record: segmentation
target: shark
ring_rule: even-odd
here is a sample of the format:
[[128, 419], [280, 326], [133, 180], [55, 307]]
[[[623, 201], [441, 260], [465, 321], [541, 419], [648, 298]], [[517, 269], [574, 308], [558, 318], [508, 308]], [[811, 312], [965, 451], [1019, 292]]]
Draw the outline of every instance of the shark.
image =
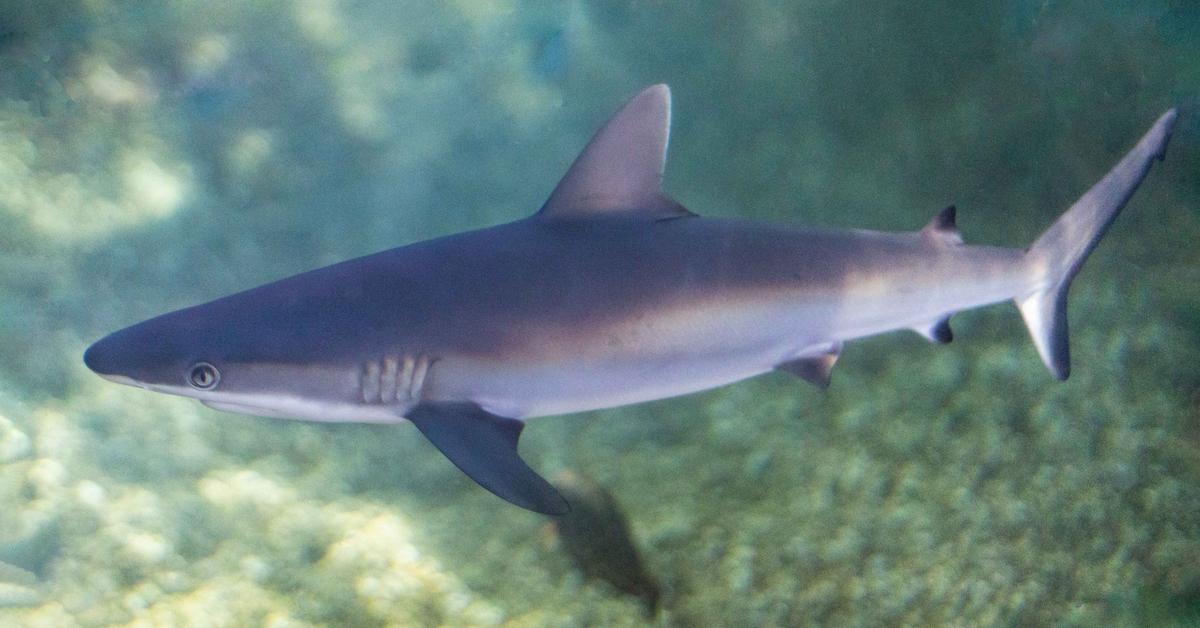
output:
[[936, 343], [951, 341], [950, 316], [965, 309], [1015, 301], [1043, 363], [1060, 380], [1070, 374], [1066, 300], [1073, 277], [1166, 148], [1178, 113], [1167, 110], [1121, 160], [1026, 249], [964, 245], [951, 205], [916, 232], [820, 229], [695, 215], [662, 191], [672, 110], [670, 90], [661, 84], [647, 87], [622, 106], [592, 138], [536, 213], [514, 222], [418, 242], [310, 271], [132, 325], [95, 341], [82, 356], [87, 367], [106, 379], [156, 392], [189, 397], [217, 410], [267, 417], [333, 422], [410, 423], [472, 480], [508, 502], [535, 512], [558, 516], [570, 510], [566, 500], [519, 456], [519, 440], [527, 419], [613, 407], [688, 394], [780, 370], [824, 388], [846, 342], [895, 330], [915, 330]]

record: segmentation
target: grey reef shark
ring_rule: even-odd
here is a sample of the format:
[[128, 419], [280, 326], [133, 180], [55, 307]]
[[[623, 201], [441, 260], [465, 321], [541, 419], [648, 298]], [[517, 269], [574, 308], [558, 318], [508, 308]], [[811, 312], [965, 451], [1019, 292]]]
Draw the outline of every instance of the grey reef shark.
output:
[[1157, 159], [1162, 159], [1177, 113], [1166, 111], [1126, 156], [1025, 250], [963, 245], [951, 206], [915, 233], [817, 229], [696, 216], [661, 191], [672, 109], [669, 88], [660, 83], [638, 93], [597, 132], [537, 213], [515, 222], [420, 242], [313, 270], [196, 306], [165, 314], [112, 333], [89, 347], [82, 358], [91, 370], [107, 379], [157, 392], [190, 397], [218, 410], [270, 417], [337, 422], [395, 423], [409, 420], [450, 460], [485, 489], [522, 508], [554, 516], [570, 509], [563, 497], [518, 456], [518, 440], [529, 418], [625, 405], [706, 390], [779, 369], [825, 387], [845, 341], [910, 328], [939, 343], [952, 339], [948, 320], [956, 311], [1015, 300], [1043, 362], [1059, 380], [1069, 373], [1066, 303], [1071, 280]]

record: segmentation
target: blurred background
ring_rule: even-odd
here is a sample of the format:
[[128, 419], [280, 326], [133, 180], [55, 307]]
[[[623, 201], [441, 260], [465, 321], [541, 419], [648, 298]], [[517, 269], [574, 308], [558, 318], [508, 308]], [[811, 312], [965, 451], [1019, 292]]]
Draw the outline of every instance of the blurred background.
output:
[[[1200, 612], [1200, 4], [1183, 0], [1093, 3], [1080, 0], [534, 1], [259, 0], [234, 1], [0, 0], [0, 622], [9, 625], [513, 625], [1034, 625], [1198, 625]], [[643, 85], [670, 83], [676, 110], [665, 189], [696, 213], [838, 227], [915, 231], [945, 205], [956, 204], [966, 242], [1023, 247], [1103, 174], [1169, 106], [1182, 111], [1171, 146], [1073, 286], [1071, 311], [1073, 376], [1060, 384], [1043, 369], [1013, 307], [1003, 305], [954, 317], [955, 343], [939, 348], [912, 334], [892, 334], [848, 346], [825, 393], [780, 374], [676, 400], [535, 421], [525, 433], [523, 455], [547, 475], [570, 466], [591, 476], [620, 502], [645, 567], [662, 587], [659, 613], [648, 620], [636, 598], [581, 575], [538, 516], [507, 505], [469, 482], [410, 426], [316, 425], [237, 416], [101, 381], [81, 365], [86, 343], [141, 319], [357, 255], [532, 214], [598, 125]]]

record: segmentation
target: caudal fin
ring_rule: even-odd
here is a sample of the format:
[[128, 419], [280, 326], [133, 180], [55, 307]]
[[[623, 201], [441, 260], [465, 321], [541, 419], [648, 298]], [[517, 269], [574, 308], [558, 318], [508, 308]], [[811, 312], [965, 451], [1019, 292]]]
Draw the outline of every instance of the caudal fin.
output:
[[1146, 175], [1153, 161], [1162, 159], [1177, 116], [1176, 109], [1171, 109], [1162, 115], [1131, 151], [1106, 175], [1081, 197], [1028, 248], [1026, 259], [1035, 278], [1030, 291], [1014, 298], [1044, 363], [1058, 379], [1063, 380], [1069, 376], [1070, 364], [1066, 310], [1070, 283], [1082, 265]]

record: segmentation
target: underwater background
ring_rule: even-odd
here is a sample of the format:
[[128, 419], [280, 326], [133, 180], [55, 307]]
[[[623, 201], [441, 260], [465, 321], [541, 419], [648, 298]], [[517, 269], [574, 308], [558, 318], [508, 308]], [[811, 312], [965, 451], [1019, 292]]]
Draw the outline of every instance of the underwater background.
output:
[[[1186, 0], [1087, 2], [1081, 0], [535, 1], [256, 0], [251, 1], [0, 0], [0, 626], [388, 626], [801, 625], [1200, 625], [1200, 4]], [[778, 373], [694, 396], [531, 422], [521, 452], [546, 476], [570, 467], [593, 478], [620, 502], [644, 565], [662, 587], [660, 613], [648, 620], [638, 599], [580, 574], [539, 516], [508, 505], [471, 483], [410, 426], [321, 425], [238, 416], [103, 381], [82, 366], [82, 349], [105, 333], [151, 316], [357, 255], [523, 217], [536, 210], [596, 127], [640, 87], [669, 82], [676, 107], [665, 189], [695, 213], [839, 227], [914, 231], [952, 202], [967, 242], [1023, 247], [1101, 176], [1170, 105], [1182, 110], [1171, 146], [1073, 285], [1070, 310], [1073, 374], [1062, 384], [1044, 370], [1012, 305], [958, 314], [953, 345], [936, 346], [905, 332], [848, 345], [825, 392]]]

